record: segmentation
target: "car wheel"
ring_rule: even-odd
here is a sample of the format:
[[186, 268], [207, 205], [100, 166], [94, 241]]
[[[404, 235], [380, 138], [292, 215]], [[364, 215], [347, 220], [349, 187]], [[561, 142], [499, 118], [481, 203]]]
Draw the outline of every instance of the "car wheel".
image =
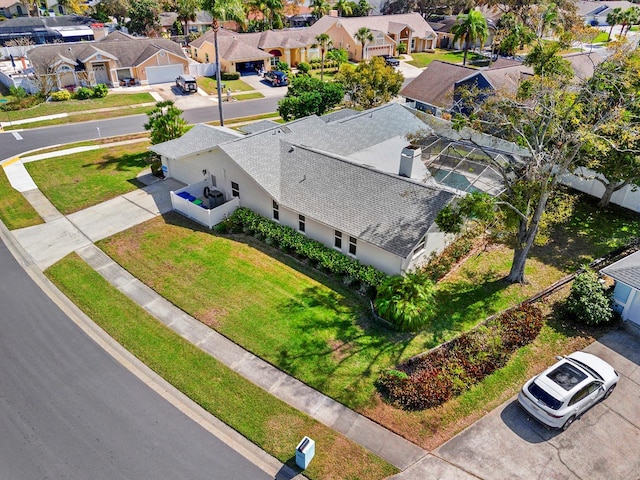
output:
[[603, 400], [608, 398], [614, 390], [616, 386], [616, 384], [613, 384], [606, 392], [603, 398]]
[[562, 427], [562, 430], [565, 431], [568, 429], [575, 420], [576, 418], [575, 416], [571, 416], [564, 424]]

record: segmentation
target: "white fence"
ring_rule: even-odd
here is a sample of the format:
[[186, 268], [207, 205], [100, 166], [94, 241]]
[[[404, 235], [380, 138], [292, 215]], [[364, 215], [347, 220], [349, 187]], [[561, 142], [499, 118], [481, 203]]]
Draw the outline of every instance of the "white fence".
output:
[[[205, 181], [194, 184], [192, 184], [179, 190], [170, 192], [171, 200], [173, 209], [210, 229], [231, 215], [239, 206], [239, 198], [235, 197], [221, 205], [212, 209], [205, 208], [177, 195], [182, 192], [186, 192], [197, 198], [209, 184]], [[207, 199], [200, 198], [205, 203]]]
[[[600, 199], [605, 190], [604, 186], [598, 181], [594, 179], [598, 174], [585, 168], [578, 168], [578, 175], [570, 174], [565, 175], [562, 179], [562, 183], [582, 192], [586, 193]], [[611, 199], [611, 203], [627, 208], [636, 212], [640, 212], [640, 187], [634, 191], [634, 187], [628, 185], [613, 194]]]
[[196, 77], [203, 76], [210, 76], [208, 77], [214, 76], [216, 71], [216, 67], [215, 63], [189, 63], [189, 74]]

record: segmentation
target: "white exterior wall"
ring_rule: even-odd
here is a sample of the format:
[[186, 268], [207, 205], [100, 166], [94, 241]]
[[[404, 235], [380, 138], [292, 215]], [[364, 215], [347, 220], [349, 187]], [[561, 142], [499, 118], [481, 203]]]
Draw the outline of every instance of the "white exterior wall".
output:
[[[599, 175], [588, 169], [580, 167], [577, 171], [581, 175], [567, 174], [561, 179], [562, 183], [575, 189], [593, 196], [600, 199], [606, 188], [601, 183], [592, 177]], [[636, 212], [640, 212], [640, 187], [634, 193], [633, 186], [627, 186], [614, 193], [611, 199], [611, 203], [630, 209]]]
[[614, 305], [614, 309], [619, 312], [623, 320], [631, 321], [640, 325], [640, 291], [637, 290], [621, 282], [616, 282], [613, 294]]

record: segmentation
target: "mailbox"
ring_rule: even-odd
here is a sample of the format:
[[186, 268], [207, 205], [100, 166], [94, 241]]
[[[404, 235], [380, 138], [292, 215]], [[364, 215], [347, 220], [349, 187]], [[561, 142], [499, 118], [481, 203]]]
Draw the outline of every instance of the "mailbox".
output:
[[296, 448], [296, 464], [299, 468], [306, 469], [313, 458], [315, 454], [315, 442], [311, 439], [309, 437], [305, 436], [300, 442]]

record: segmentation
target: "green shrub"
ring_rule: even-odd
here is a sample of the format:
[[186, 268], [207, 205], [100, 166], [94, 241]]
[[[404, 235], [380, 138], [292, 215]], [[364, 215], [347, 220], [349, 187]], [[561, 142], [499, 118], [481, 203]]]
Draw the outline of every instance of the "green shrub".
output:
[[613, 312], [610, 298], [604, 285], [599, 282], [598, 274], [591, 270], [588, 270], [576, 276], [572, 285], [571, 290], [566, 302], [566, 308], [569, 313], [575, 317], [578, 322], [590, 325], [596, 325], [609, 322], [613, 317]]
[[67, 101], [71, 99], [72, 93], [65, 89], [64, 89], [51, 93], [51, 99], [56, 102], [61, 101]]
[[10, 88], [9, 86], [9, 91], [10, 95], [19, 100], [26, 98], [28, 94], [26, 90], [22, 87], [17, 87], [11, 86]]
[[401, 330], [410, 331], [415, 331], [423, 327], [433, 318], [434, 304], [434, 284], [422, 274], [410, 273], [405, 276], [396, 276], [387, 278], [377, 289], [377, 295], [375, 301], [375, 306], [378, 314]]
[[395, 369], [385, 372], [376, 380], [376, 387], [385, 400], [398, 407], [408, 410], [420, 410], [437, 406], [460, 394], [506, 364], [510, 356], [516, 349], [533, 341], [541, 330], [543, 323], [542, 311], [531, 305], [522, 305], [516, 308], [506, 311], [473, 330], [462, 334], [449, 342], [441, 345], [423, 355], [409, 359]]
[[93, 89], [93, 97], [98, 98], [102, 98], [106, 97], [108, 93], [108, 89], [107, 85], [103, 84], [97, 84]]
[[29, 95], [22, 98], [16, 98], [10, 102], [6, 103], [0, 105], [0, 109], [4, 111], [16, 111], [29, 108], [34, 106], [40, 103], [44, 100], [42, 96], [36, 95]]
[[304, 62], [300, 62], [297, 67], [300, 74], [308, 74], [311, 69], [311, 65], [308, 63]]
[[91, 98], [93, 95], [93, 90], [90, 88], [86, 87], [82, 87], [78, 89], [77, 89], [74, 95], [75, 98], [79, 100], [85, 100]]
[[463, 257], [469, 253], [473, 247], [475, 241], [478, 237], [480, 233], [477, 229], [471, 229], [459, 236], [441, 252], [438, 254], [434, 254], [429, 258], [428, 263], [421, 268], [421, 272], [428, 276], [434, 282], [436, 282], [446, 275], [456, 263], [460, 261]]
[[275, 69], [286, 73], [290, 71], [290, 67], [288, 63], [279, 61], [276, 64], [276, 65]]
[[240, 77], [240, 73], [238, 72], [222, 72], [221, 75], [221, 80], [226, 81], [234, 80], [238, 80]]
[[310, 260], [313, 265], [337, 276], [346, 276], [362, 284], [365, 288], [376, 287], [382, 283], [388, 276], [384, 273], [379, 271], [370, 266], [363, 265], [358, 261], [301, 234], [290, 227], [282, 225], [265, 218], [246, 208], [237, 208], [233, 214], [215, 227], [215, 231], [219, 233], [244, 233], [263, 240], [267, 243], [284, 251]]

